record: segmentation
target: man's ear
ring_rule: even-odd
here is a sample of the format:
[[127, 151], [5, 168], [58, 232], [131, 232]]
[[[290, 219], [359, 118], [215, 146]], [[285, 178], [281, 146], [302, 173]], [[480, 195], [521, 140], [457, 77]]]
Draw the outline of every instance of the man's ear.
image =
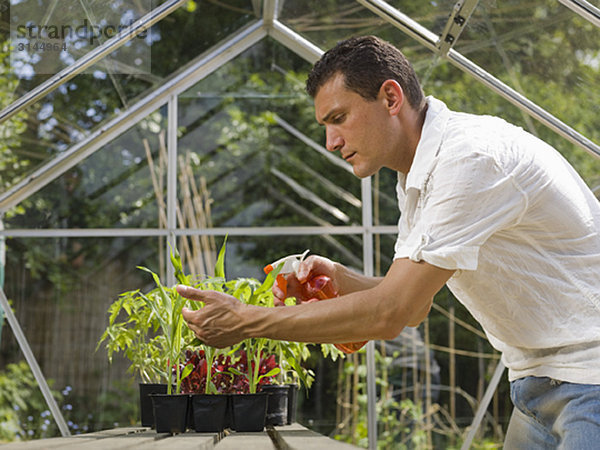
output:
[[404, 95], [402, 87], [400, 86], [398, 82], [392, 79], [388, 79], [381, 84], [380, 91], [380, 95], [385, 102], [385, 104], [389, 111], [391, 115], [396, 115], [399, 113], [402, 106], [404, 102]]

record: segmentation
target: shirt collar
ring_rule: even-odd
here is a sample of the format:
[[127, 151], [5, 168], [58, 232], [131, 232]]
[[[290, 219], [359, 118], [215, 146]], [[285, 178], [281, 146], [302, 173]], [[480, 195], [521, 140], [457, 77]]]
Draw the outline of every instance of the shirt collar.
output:
[[411, 167], [406, 177], [405, 189], [414, 188], [421, 190], [435, 157], [439, 150], [443, 134], [451, 112], [443, 102], [431, 96], [426, 97], [427, 105], [427, 111], [420, 138]]

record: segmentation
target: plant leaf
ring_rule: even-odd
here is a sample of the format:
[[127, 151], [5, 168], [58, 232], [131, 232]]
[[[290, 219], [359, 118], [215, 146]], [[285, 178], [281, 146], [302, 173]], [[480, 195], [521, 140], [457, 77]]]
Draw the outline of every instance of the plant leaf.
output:
[[192, 371], [194, 367], [192, 363], [188, 363], [190, 364], [187, 364], [181, 374], [181, 380], [185, 379], [188, 375], [189, 376]]
[[225, 272], [224, 267], [226, 247], [227, 237], [226, 235], [222, 246], [219, 253], [216, 264], [215, 265], [215, 271], [214, 276], [216, 277], [225, 279]]

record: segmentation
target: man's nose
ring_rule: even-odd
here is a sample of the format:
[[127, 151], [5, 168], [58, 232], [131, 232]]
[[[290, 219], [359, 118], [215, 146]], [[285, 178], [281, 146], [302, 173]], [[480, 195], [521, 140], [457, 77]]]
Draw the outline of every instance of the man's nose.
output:
[[328, 130], [326, 132], [326, 146], [327, 150], [333, 152], [341, 150], [344, 144], [343, 139], [340, 134], [335, 132], [336, 131]]

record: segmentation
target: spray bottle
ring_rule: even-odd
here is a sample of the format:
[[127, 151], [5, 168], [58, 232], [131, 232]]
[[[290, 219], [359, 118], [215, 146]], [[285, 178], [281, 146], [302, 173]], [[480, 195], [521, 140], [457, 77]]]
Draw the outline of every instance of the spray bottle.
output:
[[[317, 275], [310, 278], [303, 283], [302, 292], [303, 301], [310, 302], [323, 300], [333, 298], [338, 296], [338, 292], [332, 286], [331, 278], [325, 275]], [[296, 274], [301, 263], [309, 252], [309, 249], [301, 254], [290, 255], [280, 259], [264, 267], [265, 273], [269, 273], [276, 268], [282, 266], [277, 276], [275, 281], [277, 285], [287, 297], [287, 280], [285, 275], [292, 273]], [[344, 353], [354, 353], [366, 344], [367, 341], [362, 342], [338, 344], [333, 345]]]

